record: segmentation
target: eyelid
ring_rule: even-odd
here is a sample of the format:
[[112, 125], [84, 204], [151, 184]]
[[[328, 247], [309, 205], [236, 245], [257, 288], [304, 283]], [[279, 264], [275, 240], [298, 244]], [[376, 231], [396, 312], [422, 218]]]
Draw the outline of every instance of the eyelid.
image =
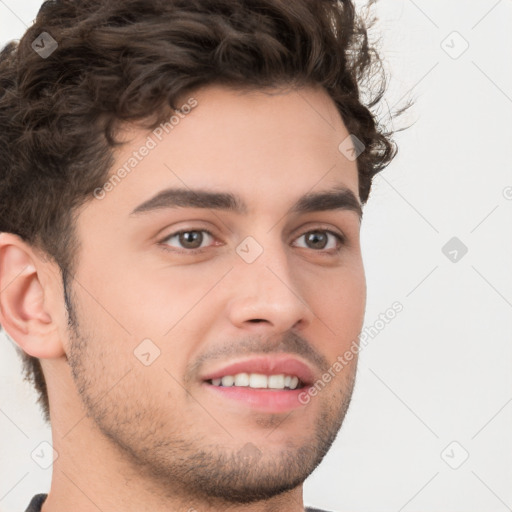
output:
[[[328, 232], [340, 238], [344, 243], [348, 242], [347, 236], [338, 228], [334, 227], [330, 224], [320, 222], [314, 223], [309, 222], [306, 224], [301, 226], [294, 231], [295, 238], [311, 232], [318, 231], [323, 231]], [[295, 235], [299, 232], [300, 234]]]

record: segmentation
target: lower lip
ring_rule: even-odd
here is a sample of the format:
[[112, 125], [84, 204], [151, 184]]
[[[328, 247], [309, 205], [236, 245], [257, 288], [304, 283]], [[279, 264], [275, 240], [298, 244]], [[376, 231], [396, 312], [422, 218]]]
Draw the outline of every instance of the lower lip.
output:
[[280, 413], [289, 411], [305, 406], [299, 400], [300, 394], [306, 392], [307, 388], [301, 388], [293, 390], [288, 390], [258, 389], [247, 387], [241, 387], [233, 386], [229, 387], [215, 386], [207, 383], [203, 383], [209, 390], [219, 396], [243, 403], [249, 407], [262, 412], [275, 413]]

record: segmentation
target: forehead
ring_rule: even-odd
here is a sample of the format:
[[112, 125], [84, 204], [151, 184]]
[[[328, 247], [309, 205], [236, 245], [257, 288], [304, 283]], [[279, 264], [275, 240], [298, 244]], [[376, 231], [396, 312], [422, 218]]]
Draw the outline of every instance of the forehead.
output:
[[176, 106], [195, 105], [152, 131], [125, 125], [120, 137], [126, 142], [115, 154], [115, 163], [110, 172], [111, 185], [102, 206], [129, 214], [144, 200], [148, 199], [164, 188], [197, 189], [234, 193], [245, 200], [251, 209], [256, 202], [277, 204], [289, 202], [288, 206], [309, 191], [322, 190], [341, 186], [351, 189], [358, 198], [357, 164], [340, 153], [338, 146], [349, 134], [332, 100], [323, 88], [311, 88], [280, 90], [235, 90], [222, 86], [208, 86], [180, 99]]

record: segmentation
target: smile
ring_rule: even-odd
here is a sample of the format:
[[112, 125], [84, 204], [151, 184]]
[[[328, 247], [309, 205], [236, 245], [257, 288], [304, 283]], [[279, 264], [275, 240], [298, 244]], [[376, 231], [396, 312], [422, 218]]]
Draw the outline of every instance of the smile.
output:
[[314, 382], [316, 373], [310, 365], [291, 354], [270, 355], [255, 356], [241, 360], [225, 363], [201, 376], [202, 384], [206, 392], [211, 394], [211, 399], [234, 404], [260, 412], [271, 413], [285, 413], [305, 405], [299, 400], [299, 395]]
[[297, 376], [280, 374], [268, 375], [257, 373], [239, 373], [235, 375], [226, 375], [221, 378], [217, 378], [207, 381], [214, 386], [225, 387], [248, 387], [256, 389], [263, 389], [292, 390], [303, 387], [304, 385]]

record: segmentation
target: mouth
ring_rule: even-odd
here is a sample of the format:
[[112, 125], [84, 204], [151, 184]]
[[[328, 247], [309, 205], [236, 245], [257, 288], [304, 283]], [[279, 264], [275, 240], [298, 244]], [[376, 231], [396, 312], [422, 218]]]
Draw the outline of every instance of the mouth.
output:
[[307, 364], [294, 357], [285, 355], [277, 357], [262, 356], [235, 362], [224, 366], [207, 374], [202, 377], [202, 383], [208, 392], [214, 393], [215, 397], [232, 401], [237, 401], [240, 405], [263, 412], [276, 413], [288, 411], [304, 405], [299, 399], [299, 395], [314, 382], [314, 372]]
[[226, 375], [220, 378], [208, 379], [207, 383], [217, 387], [246, 387], [254, 389], [288, 390], [301, 389], [306, 385], [295, 375], [276, 374], [268, 375], [257, 373], [248, 373], [242, 372], [235, 375]]

